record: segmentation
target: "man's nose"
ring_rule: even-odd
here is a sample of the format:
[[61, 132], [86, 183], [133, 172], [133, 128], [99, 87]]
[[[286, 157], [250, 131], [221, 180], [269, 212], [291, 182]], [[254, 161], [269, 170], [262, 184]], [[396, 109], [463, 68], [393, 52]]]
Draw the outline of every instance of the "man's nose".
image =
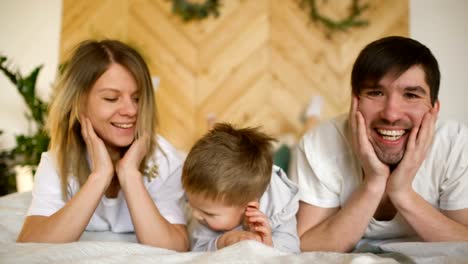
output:
[[401, 119], [402, 117], [403, 112], [404, 104], [400, 98], [397, 97], [399, 96], [390, 95], [385, 99], [384, 103], [380, 112], [381, 118], [388, 121], [392, 123]]

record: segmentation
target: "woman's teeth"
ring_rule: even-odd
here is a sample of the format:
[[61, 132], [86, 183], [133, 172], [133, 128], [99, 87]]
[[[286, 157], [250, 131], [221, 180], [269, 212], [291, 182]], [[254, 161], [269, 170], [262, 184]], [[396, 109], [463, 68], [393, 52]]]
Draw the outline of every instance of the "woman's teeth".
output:
[[113, 123], [113, 125], [117, 127], [126, 129], [129, 128], [133, 127], [133, 123]]

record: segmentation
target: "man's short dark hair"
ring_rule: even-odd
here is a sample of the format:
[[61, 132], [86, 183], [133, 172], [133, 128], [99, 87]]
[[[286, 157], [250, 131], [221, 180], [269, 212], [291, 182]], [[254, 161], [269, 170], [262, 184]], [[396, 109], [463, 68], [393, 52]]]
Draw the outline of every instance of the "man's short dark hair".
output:
[[352, 94], [359, 95], [362, 88], [370, 86], [376, 86], [380, 80], [390, 73], [397, 77], [404, 73], [413, 66], [420, 65], [425, 73], [425, 80], [429, 87], [432, 106], [437, 101], [440, 82], [440, 73], [437, 61], [429, 49], [418, 41], [409, 38], [398, 36], [390, 36], [375, 41], [367, 45], [360, 53], [354, 64], [351, 77]]

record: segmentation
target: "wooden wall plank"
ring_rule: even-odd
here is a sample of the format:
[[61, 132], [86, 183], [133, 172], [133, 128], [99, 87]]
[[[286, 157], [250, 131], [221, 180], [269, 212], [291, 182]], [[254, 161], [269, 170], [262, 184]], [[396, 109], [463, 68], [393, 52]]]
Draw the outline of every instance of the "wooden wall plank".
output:
[[[370, 21], [368, 26], [328, 35], [324, 27], [311, 22], [307, 11], [299, 5], [300, 1], [268, 0], [221, 0], [220, 17], [186, 23], [179, 17], [172, 14], [170, 0], [64, 0], [61, 42], [61, 58], [65, 61], [67, 52], [79, 42], [89, 38], [114, 38], [127, 42], [142, 53], [153, 75], [160, 77], [160, 86], [157, 91], [158, 108], [161, 121], [161, 133], [178, 148], [185, 151], [208, 129], [207, 116], [214, 115], [221, 121], [233, 122], [240, 125], [261, 126], [264, 131], [278, 137], [288, 133], [298, 136], [302, 128], [301, 115], [311, 97], [317, 95], [323, 96], [325, 102], [321, 117], [325, 119], [347, 111], [350, 97], [350, 74], [353, 62], [361, 49], [372, 40], [389, 35], [408, 36], [408, 0], [381, 1], [377, 0], [359, 1], [370, 6], [361, 17]], [[339, 19], [347, 16], [351, 1], [330, 1], [318, 0], [320, 11], [327, 16]]]

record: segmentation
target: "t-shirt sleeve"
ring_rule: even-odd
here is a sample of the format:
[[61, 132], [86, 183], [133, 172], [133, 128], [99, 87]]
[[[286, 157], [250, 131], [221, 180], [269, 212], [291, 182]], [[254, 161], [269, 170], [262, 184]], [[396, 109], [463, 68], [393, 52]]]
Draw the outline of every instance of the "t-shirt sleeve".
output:
[[51, 156], [48, 152], [42, 154], [41, 159], [34, 177], [34, 184], [32, 192], [32, 201], [26, 216], [32, 215], [49, 216], [53, 214], [63, 207], [65, 204], [62, 197], [60, 178], [57, 172], [56, 167]]
[[160, 137], [158, 141], [162, 150], [163, 151], [158, 153], [157, 163], [158, 161], [158, 174], [157, 178], [151, 181], [148, 186], [148, 190], [160, 213], [167, 221], [173, 224], [186, 224], [186, 220], [182, 206], [182, 201], [184, 193], [181, 182], [181, 178], [183, 162], [182, 160], [174, 148], [165, 140]]
[[214, 231], [203, 225], [199, 223], [195, 220], [191, 220], [196, 222], [192, 223], [193, 227], [193, 231], [190, 235], [191, 245], [191, 251], [198, 252], [213, 251], [217, 251], [217, 242], [220, 237], [223, 233]]
[[449, 138], [453, 138], [457, 139], [450, 144], [446, 144], [450, 149], [448, 156], [444, 159], [447, 161], [446, 165], [445, 178], [441, 185], [440, 204], [440, 208], [446, 210], [456, 210], [468, 208], [468, 129], [464, 126], [460, 124], [455, 131], [449, 134]]
[[[159, 211], [164, 218], [168, 221], [173, 224], [186, 224], [186, 220], [182, 208], [182, 203], [183, 191], [180, 180], [181, 180], [181, 172], [182, 168], [180, 167], [169, 174], [167, 178], [157, 191], [156, 195], [151, 194], [152, 197]], [[150, 193], [152, 192], [150, 187]]]
[[325, 155], [319, 146], [314, 146], [314, 139], [310, 133], [304, 137], [297, 146], [295, 156], [295, 164], [293, 166], [293, 173], [299, 187], [300, 196], [300, 200], [306, 203], [320, 207], [328, 208], [340, 207], [339, 182], [340, 177], [331, 164], [331, 158], [327, 157], [322, 157]]

